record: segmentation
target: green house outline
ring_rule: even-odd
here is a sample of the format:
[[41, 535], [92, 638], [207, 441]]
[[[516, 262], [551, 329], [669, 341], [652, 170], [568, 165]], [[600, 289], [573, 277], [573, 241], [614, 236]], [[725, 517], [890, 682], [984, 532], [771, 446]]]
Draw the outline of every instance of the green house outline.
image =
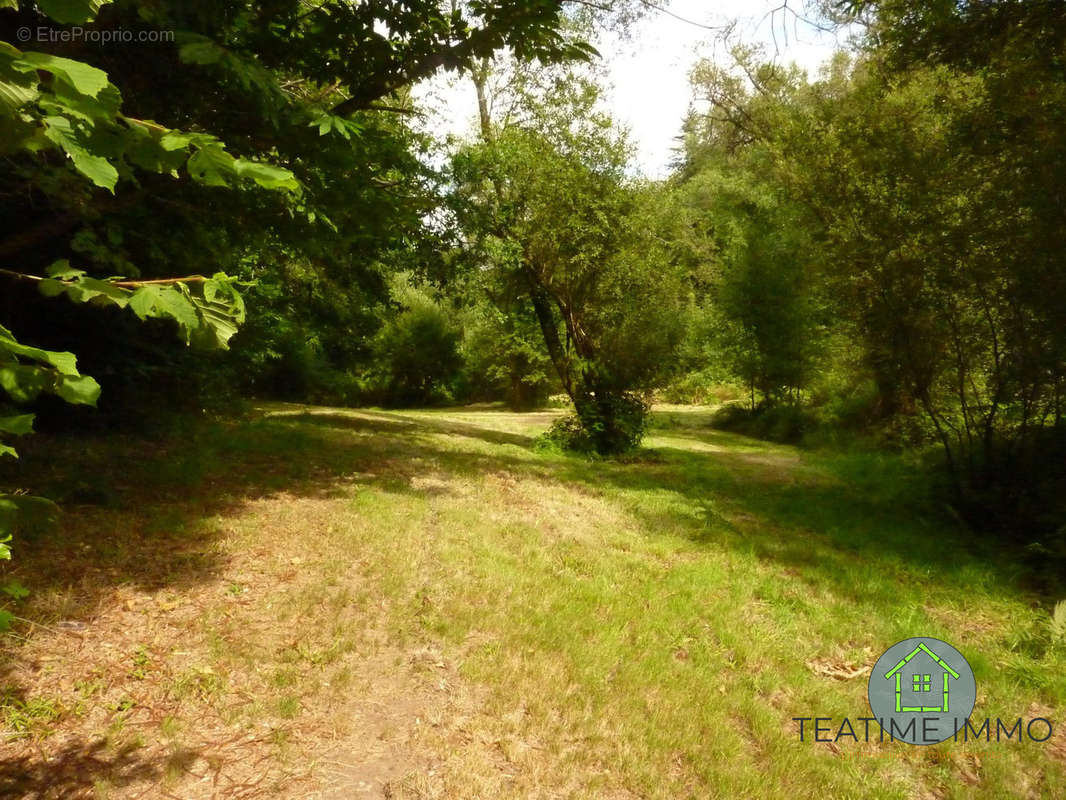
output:
[[[928, 712], [947, 713], [949, 709], [948, 697], [949, 693], [948, 679], [950, 674], [955, 680], [961, 676], [923, 643], [919, 643], [912, 651], [885, 674], [885, 679], [890, 679], [895, 675], [895, 709], [896, 713], [909, 712]], [[924, 652], [945, 670], [943, 677], [943, 707], [923, 706], [902, 706], [902, 683], [900, 669], [921, 652]]]

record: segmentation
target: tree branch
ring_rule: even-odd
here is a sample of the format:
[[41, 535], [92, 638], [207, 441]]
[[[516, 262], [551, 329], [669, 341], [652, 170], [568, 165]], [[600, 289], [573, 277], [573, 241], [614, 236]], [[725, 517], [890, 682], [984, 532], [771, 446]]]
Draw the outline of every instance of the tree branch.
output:
[[[201, 275], [190, 275], [181, 277], [143, 280], [111, 280], [107, 282], [114, 286], [132, 289], [155, 285], [175, 285], [181, 283], [204, 283], [210, 279]], [[33, 282], [39, 282], [50, 279], [35, 275], [0, 268], [0, 276], [15, 280], [21, 280]], [[77, 281], [72, 281], [60, 279], [54, 279], [63, 284], [76, 285]]]

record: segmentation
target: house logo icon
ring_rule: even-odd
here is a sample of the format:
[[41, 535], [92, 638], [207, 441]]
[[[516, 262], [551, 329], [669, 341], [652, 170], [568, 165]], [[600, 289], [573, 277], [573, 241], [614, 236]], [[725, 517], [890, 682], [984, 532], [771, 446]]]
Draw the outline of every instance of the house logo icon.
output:
[[960, 652], [948, 643], [929, 637], [917, 637], [902, 641], [892, 646], [880, 657], [871, 673], [868, 692], [871, 710], [887, 737], [919, 745], [934, 744], [952, 737], [962, 728], [972, 711], [976, 700], [976, 686], [972, 669]]
[[[917, 646], [885, 674], [885, 680], [895, 677], [895, 694], [896, 702], [895, 709], [896, 713], [909, 712], [939, 712], [947, 713], [949, 709], [949, 677], [957, 681], [961, 676], [924, 643], [920, 642]], [[905, 666], [921, 653], [927, 655], [941, 671], [943, 682], [942, 704], [932, 706], [923, 703], [919, 705], [904, 705], [904, 693], [902, 677]], [[922, 700], [931, 692], [934, 685], [939, 689], [939, 680], [934, 684], [932, 673], [910, 672], [912, 694]]]

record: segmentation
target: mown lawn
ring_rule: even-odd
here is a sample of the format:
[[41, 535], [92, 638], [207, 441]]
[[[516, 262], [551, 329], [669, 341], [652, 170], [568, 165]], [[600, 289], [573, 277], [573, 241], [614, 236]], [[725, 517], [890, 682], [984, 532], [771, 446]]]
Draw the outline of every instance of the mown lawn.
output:
[[[0, 795], [132, 797], [868, 797], [1058, 797], [1066, 783], [1066, 644], [1051, 633], [1048, 598], [1029, 594], [1012, 562], [973, 541], [929, 495], [911, 465], [894, 456], [801, 451], [709, 430], [707, 409], [660, 408], [643, 452], [623, 462], [591, 461], [534, 446], [553, 414], [470, 410], [384, 412], [270, 405], [245, 422], [203, 424], [160, 438], [40, 438], [24, 447], [23, 483], [68, 500], [58, 528], [17, 544], [8, 574], [32, 590], [29, 597], [5, 605], [22, 619], [3, 642]], [[925, 748], [890, 742], [799, 742], [794, 717], [864, 717], [869, 667], [890, 644], [918, 634], [945, 639], [967, 655], [979, 686], [976, 718], [1051, 718], [1056, 732], [1048, 742], [951, 743]]]

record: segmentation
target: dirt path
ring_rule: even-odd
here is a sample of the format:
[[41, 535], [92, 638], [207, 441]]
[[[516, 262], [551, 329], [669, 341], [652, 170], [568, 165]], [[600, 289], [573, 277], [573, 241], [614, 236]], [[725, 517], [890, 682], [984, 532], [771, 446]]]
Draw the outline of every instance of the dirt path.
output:
[[[461, 678], [455, 652], [447, 658], [433, 636], [423, 631], [396, 631], [389, 600], [357, 549], [358, 540], [383, 534], [372, 515], [352, 509], [352, 498], [372, 482], [400, 481], [404, 462], [392, 458], [403, 437], [390, 437], [374, 457], [344, 449], [357, 436], [343, 433], [331, 439], [337, 448], [297, 468], [274, 462], [252, 447], [225, 466], [261, 483], [296, 484], [292, 491], [243, 486], [220, 474], [209, 492], [201, 492], [205, 475], [197, 475], [184, 492], [165, 496], [121, 484], [135, 455], [113, 440], [108, 481], [119, 497], [112, 507], [68, 505], [61, 531], [22, 546], [14, 575], [34, 589], [21, 614], [26, 621], [5, 647], [0, 676], [4, 694], [4, 738], [0, 746], [0, 796], [30, 798], [440, 797], [449, 778], [443, 761], [457, 750], [489, 766], [501, 760], [492, 742], [476, 735], [480, 691]], [[144, 467], [158, 466], [159, 452]]]

